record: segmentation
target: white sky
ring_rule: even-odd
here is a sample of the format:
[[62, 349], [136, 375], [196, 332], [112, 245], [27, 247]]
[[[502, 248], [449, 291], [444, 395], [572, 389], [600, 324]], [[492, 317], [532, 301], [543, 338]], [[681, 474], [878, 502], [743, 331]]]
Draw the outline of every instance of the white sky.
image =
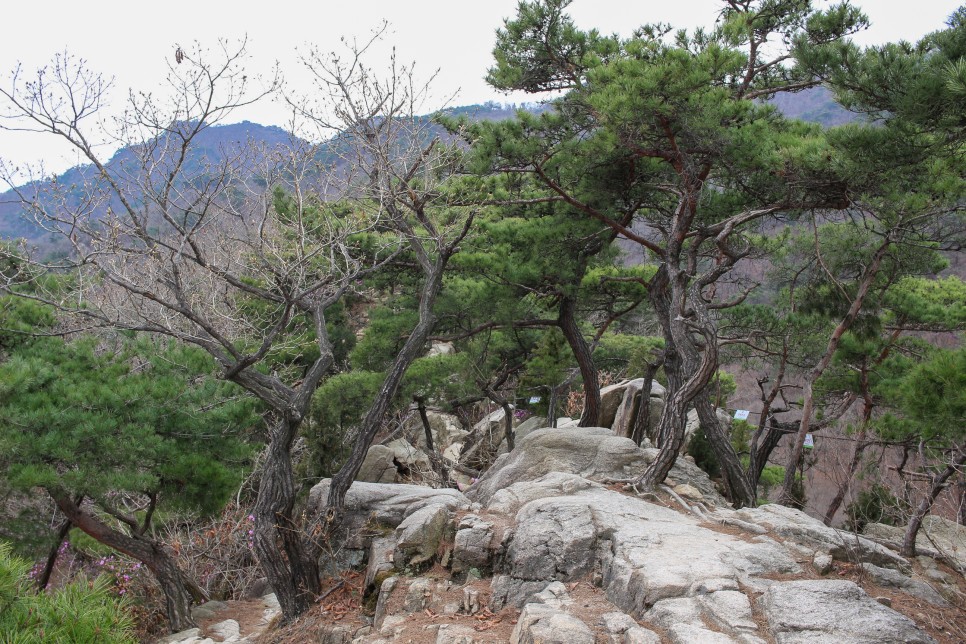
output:
[[[55, 53], [67, 50], [86, 59], [92, 69], [117, 77], [113, 103], [121, 104], [128, 88], [152, 90], [164, 76], [165, 60], [172, 59], [175, 44], [212, 43], [219, 37], [234, 39], [247, 35], [254, 67], [266, 70], [277, 60], [284, 74], [297, 83], [298, 65], [296, 50], [314, 44], [325, 50], [338, 48], [339, 36], [364, 38], [385, 19], [391, 23], [390, 42], [395, 45], [400, 59], [414, 61], [427, 77], [439, 67], [440, 72], [432, 88], [439, 102], [427, 106], [429, 112], [458, 91], [452, 106], [493, 100], [508, 102], [525, 98], [501, 96], [482, 81], [490, 62], [495, 32], [505, 18], [514, 16], [517, 0], [356, 0], [301, 2], [293, 0], [234, 1], [210, 0], [151, 2], [93, 0], [82, 4], [74, 0], [13, 0], [3, 5], [4, 38], [0, 40], [0, 83], [9, 84], [9, 73], [19, 61], [30, 72], [49, 61]], [[575, 0], [568, 10], [580, 27], [625, 34], [644, 22], [667, 22], [683, 27], [713, 24], [721, 0]], [[864, 45], [902, 39], [913, 40], [940, 27], [962, 0], [854, 0], [870, 17], [873, 29], [855, 39]], [[79, 162], [48, 137], [0, 132], [0, 158], [17, 164], [44, 160], [47, 171], [60, 171]], [[283, 124], [284, 112], [268, 103], [239, 115], [236, 121], [249, 120], [267, 124]]]

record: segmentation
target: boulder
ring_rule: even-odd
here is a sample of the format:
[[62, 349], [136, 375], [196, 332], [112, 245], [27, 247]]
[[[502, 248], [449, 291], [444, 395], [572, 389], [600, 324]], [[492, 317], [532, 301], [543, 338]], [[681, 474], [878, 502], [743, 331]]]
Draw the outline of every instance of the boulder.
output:
[[[546, 418], [538, 416], [533, 416], [521, 422], [518, 426], [514, 428], [514, 434], [515, 444], [530, 434], [534, 431], [547, 427], [547, 422]], [[505, 437], [501, 442], [498, 450], [497, 455], [505, 454], [508, 450], [508, 446]]]
[[[928, 553], [943, 559], [962, 574], [966, 576], [966, 527], [938, 516], [930, 515], [924, 519], [916, 540], [916, 550]], [[889, 544], [898, 550], [901, 546], [905, 532], [904, 528], [874, 523], [869, 523], [863, 530], [863, 534]]]
[[594, 644], [595, 640], [594, 634], [586, 624], [576, 617], [558, 608], [542, 604], [528, 604], [523, 609], [519, 617], [510, 639], [510, 644]]
[[549, 496], [528, 501], [517, 512], [512, 532], [505, 545], [506, 551], [491, 587], [494, 608], [508, 604], [521, 605], [551, 582], [579, 579], [591, 572], [597, 577], [609, 600], [626, 613], [639, 617], [661, 599], [736, 589], [751, 575], [797, 573], [801, 569], [783, 546], [770, 539], [750, 542], [703, 528], [697, 518], [592, 484], [580, 486], [573, 478], [556, 473], [530, 483], [519, 483], [503, 493], [493, 496], [492, 504], [511, 509], [527, 485], [548, 492], [568, 485], [578, 489], [568, 496]]
[[607, 644], [660, 644], [660, 637], [652, 631], [641, 627], [629, 616], [621, 612], [612, 612], [601, 615], [598, 624], [607, 635]]
[[374, 537], [371, 542], [364, 581], [364, 589], [367, 593], [372, 591], [380, 578], [394, 569], [393, 558], [393, 553], [396, 543], [395, 534], [380, 536]]
[[408, 515], [399, 525], [396, 530], [396, 544], [394, 550], [394, 566], [401, 571], [407, 567], [418, 566], [433, 559], [451, 530], [452, 513], [445, 503], [429, 504]]
[[473, 568], [480, 570], [488, 570], [491, 564], [492, 552], [490, 548], [493, 535], [493, 524], [486, 521], [474, 514], [470, 514], [463, 517], [458, 524], [454, 542], [452, 572], [457, 573], [467, 571]]
[[[521, 439], [512, 453], [502, 455], [467, 493], [472, 499], [487, 505], [495, 494], [519, 481], [533, 481], [551, 472], [572, 474], [584, 479], [629, 478], [642, 473], [645, 467], [656, 458], [659, 450], [652, 448], [638, 448], [630, 439], [614, 436], [610, 430], [603, 428], [541, 428]], [[723, 507], [728, 505], [709, 478], [700, 468], [684, 459], [678, 459], [668, 477], [675, 483], [686, 483], [699, 492], [704, 503]], [[523, 491], [523, 496], [529, 496], [531, 492]]]
[[[633, 429], [641, 401], [644, 378], [627, 381], [620, 404], [609, 426], [617, 436], [632, 438]], [[649, 404], [649, 416], [644, 437], [651, 437], [659, 422], [664, 405], [664, 397], [666, 392], [663, 386], [652, 379]]]
[[934, 640], [917, 627], [914, 622], [869, 596], [853, 582], [842, 580], [805, 580], [773, 583], [766, 590], [761, 600], [761, 605], [771, 633], [778, 644], [787, 644], [803, 642], [847, 642], [851, 644], [927, 644], [934, 644]]
[[551, 472], [533, 481], [524, 481], [496, 491], [491, 498], [487, 506], [488, 511], [514, 517], [521, 507], [531, 501], [549, 497], [569, 496], [584, 490], [592, 489], [605, 490], [604, 486], [574, 474], [562, 472]]
[[356, 481], [379, 483], [392, 483], [396, 482], [398, 471], [394, 462], [394, 454], [393, 450], [383, 445], [372, 445], [367, 452], [365, 459], [356, 477]]
[[[378, 526], [384, 529], [394, 529], [400, 526], [407, 517], [429, 506], [440, 506], [451, 512], [468, 509], [471, 503], [461, 492], [451, 489], [436, 489], [417, 485], [368, 483], [355, 481], [349, 489], [345, 497], [346, 525], [349, 536], [346, 547], [367, 550], [373, 537], [372, 528]], [[310, 490], [306, 513], [310, 517], [318, 517], [324, 511], [329, 489], [330, 479], [324, 479]], [[435, 521], [440, 520], [431, 512], [422, 515], [408, 524], [404, 532], [423, 520], [433, 517]]]
[[485, 504], [499, 490], [519, 481], [531, 481], [551, 472], [567, 472], [587, 478], [594, 477], [625, 477], [641, 471], [646, 464], [645, 456], [635, 444], [628, 439], [614, 436], [610, 430], [603, 428], [545, 428], [533, 432], [517, 442], [517, 447], [513, 452], [501, 456], [470, 491], [471, 498]]
[[418, 449], [404, 439], [398, 439], [384, 445], [392, 451], [393, 459], [399, 472], [398, 480], [421, 480], [435, 476], [430, 459], [422, 450]]
[[618, 383], [601, 388], [600, 393], [601, 400], [599, 410], [598, 423], [604, 427], [611, 427], [614, 421], [617, 411], [623, 400], [625, 391], [630, 381], [625, 380]]
[[441, 624], [438, 629], [435, 644], [475, 644], [477, 633], [472, 627], [454, 624]]
[[430, 346], [430, 348], [426, 355], [428, 357], [433, 357], [441, 355], [450, 355], [456, 353], [456, 350], [452, 342], [433, 341]]
[[935, 605], [945, 607], [950, 605], [931, 585], [923, 581], [911, 578], [898, 571], [873, 565], [864, 562], [861, 567], [873, 582], [880, 586], [900, 589], [909, 594], [929, 602]]
[[224, 641], [234, 638], [236, 639], [240, 637], [240, 625], [235, 619], [228, 619], [209, 626], [208, 631], [209, 635], [217, 637]]

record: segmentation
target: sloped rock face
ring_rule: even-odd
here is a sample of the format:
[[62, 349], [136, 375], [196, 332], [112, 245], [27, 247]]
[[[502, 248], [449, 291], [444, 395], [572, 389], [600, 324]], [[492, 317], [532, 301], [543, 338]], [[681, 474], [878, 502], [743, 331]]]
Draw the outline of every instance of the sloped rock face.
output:
[[[432, 559], [443, 539], [454, 530], [454, 512], [468, 509], [471, 503], [460, 491], [449, 489], [437, 489], [414, 485], [368, 483], [356, 481], [352, 484], [345, 498], [346, 526], [349, 537], [346, 546], [351, 549], [369, 552], [372, 540], [371, 529], [376, 526], [395, 530], [393, 552], [397, 567], [422, 564]], [[317, 516], [324, 510], [330, 483], [327, 478], [311, 489], [307, 509], [309, 516]]]
[[[630, 438], [642, 398], [644, 378], [620, 382], [601, 389], [601, 406], [598, 420], [602, 426], [611, 428], [615, 435]], [[651, 436], [659, 421], [664, 406], [665, 388], [657, 382], [652, 380], [649, 396], [649, 416], [646, 428], [646, 436]]]
[[[463, 429], [457, 417], [453, 415], [431, 410], [427, 414], [432, 435], [435, 449], [442, 452], [455, 443], [462, 443], [470, 433]], [[418, 419], [414, 419], [409, 427], [416, 437], [415, 446], [423, 451], [427, 448], [424, 430], [421, 423]]]
[[764, 613], [769, 623], [769, 629], [779, 644], [796, 644], [800, 642], [848, 642], [858, 644], [919, 644], [934, 643], [933, 639], [924, 634], [911, 620], [875, 601], [853, 582], [841, 580], [816, 580], [812, 581], [796, 581], [772, 584], [765, 592], [762, 601]]
[[[637, 447], [630, 439], [617, 436], [609, 429], [601, 428], [539, 428], [521, 439], [513, 452], [502, 455], [485, 474], [466, 494], [474, 500], [486, 505], [495, 494], [519, 481], [533, 481], [549, 473], [569, 473], [588, 480], [629, 478], [640, 474], [657, 455], [658, 449]], [[705, 501], [713, 506], [723, 506], [727, 503], [717, 492], [707, 475], [687, 459], [679, 459], [668, 477], [676, 483], [687, 482], [700, 491]]]
[[551, 472], [568, 472], [587, 478], [600, 477], [626, 477], [646, 466], [645, 455], [632, 441], [614, 436], [608, 428], [546, 428], [534, 431], [519, 441], [514, 451], [500, 457], [473, 488], [469, 492], [469, 496], [481, 503], [487, 503], [496, 492], [519, 481], [531, 481]]
[[[931, 642], [912, 621], [873, 599], [853, 583], [841, 580], [777, 581], [794, 575], [811, 576], [828, 573], [835, 558], [861, 564], [869, 577], [940, 606], [947, 602], [924, 580], [909, 578], [910, 563], [890, 550], [868, 539], [827, 527], [797, 510], [772, 505], [737, 511], [726, 508], [706, 474], [683, 459], [671, 471], [672, 485], [702, 512], [681, 512], [677, 503], [665, 494], [667, 506], [617, 491], [599, 480], [631, 477], [641, 472], [657, 450], [643, 449], [603, 428], [537, 429], [519, 441], [514, 451], [504, 455], [465, 496], [458, 492], [407, 485], [353, 484], [345, 503], [353, 520], [387, 528], [372, 541], [366, 586], [380, 589], [373, 632], [358, 641], [407, 641], [416, 634], [413, 615], [473, 616], [483, 612], [489, 584], [490, 611], [510, 610], [501, 639], [482, 637], [456, 622], [433, 626], [438, 642], [680, 642]], [[407, 576], [437, 555], [453, 576], [411, 579]], [[593, 618], [567, 591], [592, 587], [597, 596]], [[327, 481], [312, 490], [309, 508], [321, 509], [328, 491]], [[488, 582], [479, 578], [493, 571]]]
[[777, 543], [765, 536], [749, 543], [702, 527], [696, 518], [595, 485], [584, 486], [557, 473], [531, 482], [519, 483], [495, 497], [489, 509], [512, 509], [511, 499], [534, 497], [539, 489], [549, 494], [568, 485], [578, 488], [570, 495], [541, 497], [527, 502], [515, 513], [515, 528], [500, 570], [493, 583], [493, 600], [498, 607], [505, 603], [521, 605], [534, 587], [555, 580], [567, 581], [594, 574], [612, 603], [638, 619], [659, 600], [718, 589], [735, 591], [753, 575], [801, 572], [795, 560]]
[[[916, 540], [917, 552], [927, 553], [933, 557], [946, 560], [962, 574], [966, 576], [966, 527], [938, 516], [929, 515], [924, 519]], [[888, 543], [896, 548], [900, 548], [904, 537], [904, 529], [882, 524], [867, 524], [863, 530], [863, 534]]]
[[756, 508], [747, 508], [737, 511], [719, 510], [714, 516], [724, 521], [735, 518], [742, 521], [767, 527], [779, 535], [807, 547], [828, 552], [834, 559], [844, 561], [859, 561], [894, 568], [909, 569], [909, 563], [896, 553], [879, 544], [849, 532], [828, 527], [799, 510], [776, 504], [769, 504]]

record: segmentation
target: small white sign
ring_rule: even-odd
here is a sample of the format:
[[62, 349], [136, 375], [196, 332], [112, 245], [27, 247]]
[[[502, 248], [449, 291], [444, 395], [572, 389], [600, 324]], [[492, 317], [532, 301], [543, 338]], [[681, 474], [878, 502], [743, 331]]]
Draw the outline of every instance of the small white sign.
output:
[[806, 434], [803, 446], [806, 449], [810, 449], [814, 448], [814, 439], [812, 433]]
[[737, 420], [747, 420], [749, 416], [750, 410], [736, 410], [734, 417]]
[[542, 397], [538, 396], [533, 396], [529, 398], [529, 404], [535, 404], [540, 402]]

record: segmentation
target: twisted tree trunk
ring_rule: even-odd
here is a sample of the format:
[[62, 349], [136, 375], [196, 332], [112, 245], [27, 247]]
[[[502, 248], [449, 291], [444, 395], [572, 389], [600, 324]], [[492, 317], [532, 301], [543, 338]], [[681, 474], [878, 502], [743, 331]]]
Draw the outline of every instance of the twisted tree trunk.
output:
[[911, 518], [905, 532], [900, 553], [906, 557], [914, 557], [916, 553], [916, 540], [918, 532], [925, 517], [929, 512], [935, 500], [945, 487], [946, 482], [966, 464], [966, 447], [961, 446], [950, 462], [942, 471], [935, 474], [932, 478], [929, 492], [919, 503], [915, 512]]
[[298, 431], [299, 422], [291, 416], [275, 413], [269, 414], [270, 441], [266, 449], [266, 458], [260, 474], [258, 493], [254, 510], [255, 522], [253, 544], [256, 556], [277, 597], [285, 620], [290, 621], [310, 608], [321, 591], [320, 572], [317, 557], [305, 546], [301, 527], [293, 515], [296, 497], [295, 482], [291, 458], [291, 448]]
[[55, 503], [70, 523], [100, 543], [140, 561], [152, 572], [159, 584], [164, 595], [169, 628], [172, 632], [178, 632], [195, 626], [190, 611], [193, 598], [192, 585], [162, 544], [141, 534], [125, 534], [110, 527], [62, 490], [48, 490]]
[[727, 496], [736, 507], [755, 507], [757, 500], [756, 485], [752, 484], [736, 453], [724, 428], [718, 419], [714, 408], [710, 402], [707, 389], [695, 396], [695, 405], [703, 431], [721, 468]]

